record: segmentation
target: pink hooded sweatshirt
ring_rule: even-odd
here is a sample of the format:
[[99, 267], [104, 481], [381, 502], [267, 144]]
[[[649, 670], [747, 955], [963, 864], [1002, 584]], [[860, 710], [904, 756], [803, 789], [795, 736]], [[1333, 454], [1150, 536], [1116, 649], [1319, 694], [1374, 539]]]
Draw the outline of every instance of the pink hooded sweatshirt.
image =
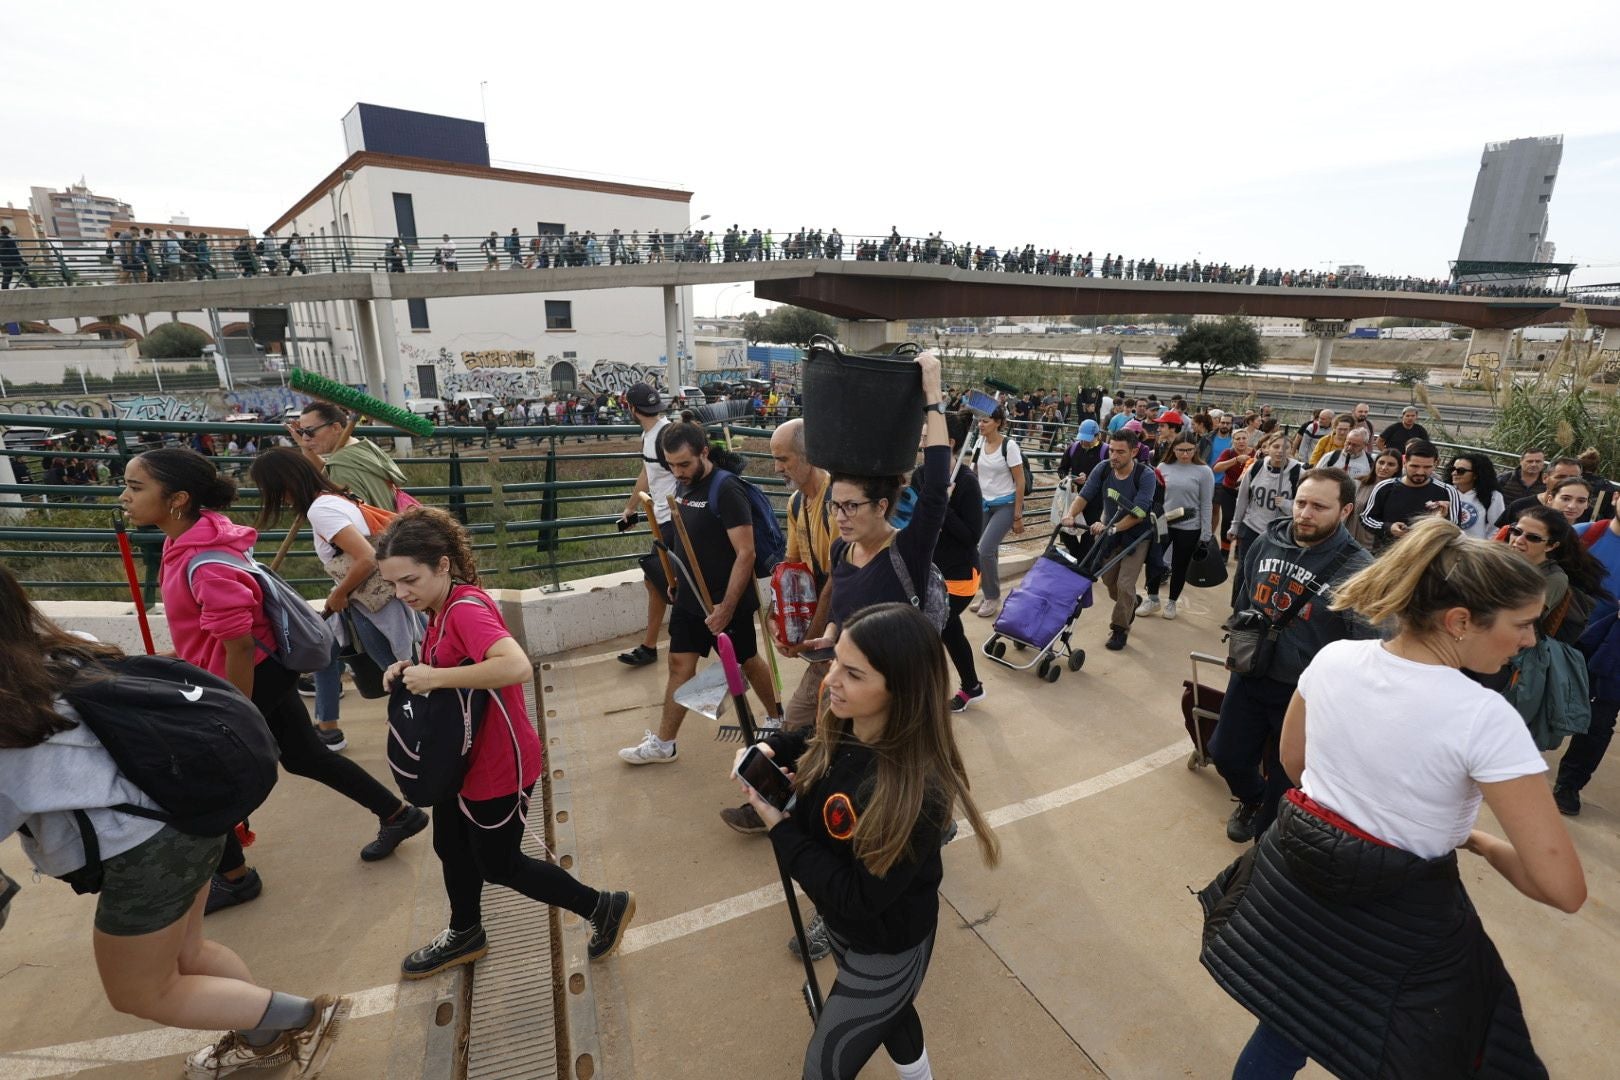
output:
[[[179, 537], [167, 539], [163, 548], [160, 583], [165, 615], [178, 657], [225, 679], [226, 673], [224, 641], [250, 633], [268, 649], [274, 642], [263, 606], [261, 588], [247, 571], [216, 564], [199, 567], [188, 586], [186, 569], [192, 558], [205, 551], [225, 551], [239, 556], [251, 550], [258, 536], [254, 529], [236, 524], [216, 511], [204, 510], [196, 524]], [[263, 648], [255, 651], [255, 665], [269, 655]]]

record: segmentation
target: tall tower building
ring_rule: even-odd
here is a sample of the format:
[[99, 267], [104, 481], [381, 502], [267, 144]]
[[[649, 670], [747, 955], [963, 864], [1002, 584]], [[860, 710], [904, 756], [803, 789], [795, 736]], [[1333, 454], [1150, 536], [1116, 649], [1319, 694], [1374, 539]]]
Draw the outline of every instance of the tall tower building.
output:
[[1548, 262], [1554, 258], [1554, 247], [1549, 238], [1549, 206], [1561, 159], [1563, 137], [1559, 135], [1517, 139], [1485, 145], [1457, 261]]
[[30, 209], [49, 235], [64, 239], [105, 239], [109, 236], [108, 229], [114, 220], [130, 221], [134, 216], [130, 205], [117, 199], [93, 194], [82, 177], [79, 183], [68, 187], [64, 192], [41, 187], [31, 187]]

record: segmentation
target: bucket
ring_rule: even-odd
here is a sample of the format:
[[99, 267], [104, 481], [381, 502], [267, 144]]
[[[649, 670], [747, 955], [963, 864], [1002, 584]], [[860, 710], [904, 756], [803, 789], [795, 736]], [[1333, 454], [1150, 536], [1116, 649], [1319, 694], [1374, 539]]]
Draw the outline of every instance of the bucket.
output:
[[834, 340], [818, 335], [811, 343], [802, 372], [805, 451], [809, 462], [830, 472], [864, 476], [890, 476], [910, 473], [915, 466], [923, 419], [924, 401], [915, 345], [903, 345], [890, 355], [844, 354]]

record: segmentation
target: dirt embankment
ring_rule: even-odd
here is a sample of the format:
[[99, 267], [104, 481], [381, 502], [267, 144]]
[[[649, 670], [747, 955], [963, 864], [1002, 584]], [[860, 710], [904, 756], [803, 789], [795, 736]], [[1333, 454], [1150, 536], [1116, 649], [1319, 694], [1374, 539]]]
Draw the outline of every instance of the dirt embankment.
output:
[[[996, 335], [950, 337], [947, 343], [951, 351], [1026, 350], [1039, 353], [1069, 353], [1109, 355], [1117, 344], [1129, 355], [1155, 356], [1175, 342], [1173, 337], [1164, 335]], [[1391, 367], [1400, 363], [1415, 363], [1434, 369], [1461, 368], [1467, 351], [1468, 339], [1428, 341], [1338, 338], [1334, 343], [1333, 364], [1358, 367]], [[1315, 356], [1315, 339], [1311, 337], [1265, 337], [1268, 360], [1311, 362]]]

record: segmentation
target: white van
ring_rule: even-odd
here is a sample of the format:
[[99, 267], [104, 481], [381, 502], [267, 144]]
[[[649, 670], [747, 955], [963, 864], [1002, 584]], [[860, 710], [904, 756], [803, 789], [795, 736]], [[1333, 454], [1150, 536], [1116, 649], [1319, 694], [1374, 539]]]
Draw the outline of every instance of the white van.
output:
[[450, 399], [452, 403], [460, 403], [465, 402], [468, 406], [472, 421], [476, 424], [480, 419], [485, 409], [490, 407], [498, 419], [505, 416], [506, 410], [493, 395], [479, 392], [454, 392]]

